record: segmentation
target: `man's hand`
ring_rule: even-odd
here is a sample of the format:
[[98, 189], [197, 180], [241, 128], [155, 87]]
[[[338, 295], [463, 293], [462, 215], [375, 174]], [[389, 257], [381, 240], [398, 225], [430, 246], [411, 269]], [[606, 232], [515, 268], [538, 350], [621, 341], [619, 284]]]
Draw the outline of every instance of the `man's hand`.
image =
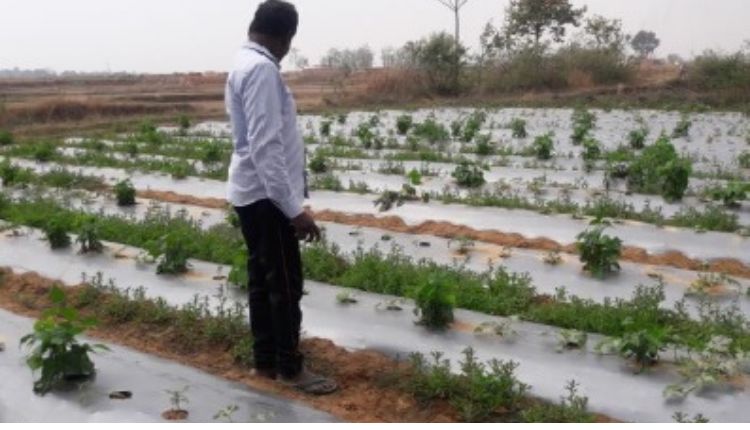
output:
[[313, 217], [306, 211], [290, 221], [296, 231], [298, 239], [308, 242], [319, 241], [321, 237], [321, 232], [319, 228], [316, 224]]

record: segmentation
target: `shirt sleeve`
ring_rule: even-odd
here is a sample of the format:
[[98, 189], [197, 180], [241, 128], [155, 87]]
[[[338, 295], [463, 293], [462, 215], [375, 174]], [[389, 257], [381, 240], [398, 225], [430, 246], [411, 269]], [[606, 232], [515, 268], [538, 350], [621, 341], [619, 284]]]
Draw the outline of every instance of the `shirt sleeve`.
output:
[[278, 70], [275, 65], [269, 63], [258, 66], [249, 76], [243, 86], [243, 108], [247, 126], [247, 138], [250, 145], [250, 155], [268, 196], [288, 218], [293, 219], [302, 213], [303, 209], [292, 191], [286, 160], [284, 143], [282, 138], [283, 122], [283, 107], [284, 87]]

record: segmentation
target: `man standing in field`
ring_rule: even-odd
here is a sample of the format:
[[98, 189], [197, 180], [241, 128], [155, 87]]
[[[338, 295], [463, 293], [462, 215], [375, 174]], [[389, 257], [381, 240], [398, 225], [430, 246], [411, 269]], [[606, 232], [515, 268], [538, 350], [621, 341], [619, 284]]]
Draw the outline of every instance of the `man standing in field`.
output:
[[279, 380], [283, 383], [311, 394], [328, 394], [338, 389], [335, 382], [307, 371], [299, 347], [302, 314], [300, 307], [303, 285], [299, 240], [313, 241], [320, 239], [320, 231], [312, 217], [301, 207], [306, 194], [304, 146], [297, 127], [295, 102], [280, 73], [280, 62], [288, 53], [298, 25], [298, 15], [294, 5], [278, 0], [267, 0], [259, 5], [249, 29], [249, 39], [238, 53], [226, 87], [226, 102], [232, 125], [234, 145], [228, 180], [228, 199], [239, 215], [242, 231], [249, 253], [248, 267], [249, 281], [250, 322], [254, 340], [254, 366], [256, 375]]

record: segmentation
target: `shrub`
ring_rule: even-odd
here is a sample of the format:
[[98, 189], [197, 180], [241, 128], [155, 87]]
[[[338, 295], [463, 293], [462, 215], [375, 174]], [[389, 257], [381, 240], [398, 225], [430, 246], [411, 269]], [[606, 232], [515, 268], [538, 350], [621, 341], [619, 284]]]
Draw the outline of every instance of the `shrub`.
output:
[[25, 336], [20, 341], [22, 345], [33, 349], [27, 357], [26, 362], [29, 368], [35, 372], [41, 370], [40, 378], [34, 382], [34, 392], [43, 395], [67, 382], [78, 382], [93, 377], [95, 373], [95, 367], [93, 361], [89, 358], [89, 353], [108, 350], [104, 345], [91, 345], [79, 342], [77, 336], [96, 326], [97, 320], [82, 317], [76, 309], [66, 306], [65, 292], [57, 286], [50, 290], [49, 296], [52, 306], [43, 312], [41, 318], [34, 323], [34, 332]]
[[526, 126], [527, 124], [525, 120], [518, 118], [511, 120], [510, 127], [512, 131], [512, 136], [515, 138], [527, 138], [527, 133]]
[[413, 130], [413, 134], [416, 136], [426, 140], [432, 144], [444, 142], [448, 141], [450, 138], [448, 131], [443, 125], [438, 123], [434, 118], [427, 118], [424, 122], [414, 125]]
[[92, 252], [99, 253], [105, 248], [100, 239], [99, 227], [94, 217], [85, 221], [81, 227], [76, 241], [80, 246], [81, 253], [88, 253]]
[[463, 131], [461, 137], [463, 142], [467, 143], [472, 141], [481, 129], [486, 120], [486, 113], [480, 111], [476, 111], [470, 115], [466, 122], [463, 126]]
[[477, 165], [467, 162], [461, 162], [455, 169], [452, 175], [458, 185], [462, 187], [471, 188], [475, 188], [480, 187], [485, 184], [484, 176], [482, 170]]
[[689, 159], [684, 158], [672, 159], [666, 164], [659, 167], [658, 171], [662, 181], [662, 191], [661, 195], [668, 201], [677, 201], [682, 199], [686, 191], [689, 184], [689, 179], [692, 169], [692, 165]]
[[688, 66], [687, 79], [689, 85], [698, 89], [734, 89], [738, 94], [747, 94], [740, 89], [750, 90], [750, 57], [744, 53], [740, 52], [728, 55], [723, 55], [713, 51], [708, 51], [694, 59], [692, 63]]
[[220, 162], [222, 159], [222, 149], [220, 145], [216, 142], [212, 142], [208, 144], [201, 157], [201, 159], [204, 163], [208, 164]]
[[68, 233], [69, 228], [66, 222], [62, 218], [54, 217], [47, 222], [44, 227], [44, 232], [49, 243], [52, 249], [60, 249], [69, 247], [72, 242]]
[[136, 204], [136, 191], [132, 184], [129, 180], [124, 180], [117, 183], [114, 187], [115, 196], [117, 201], [118, 206], [132, 206]]
[[409, 131], [413, 125], [413, 116], [405, 114], [398, 117], [396, 121], [396, 125], [397, 131], [399, 135], [406, 135]]
[[618, 262], [622, 251], [622, 241], [618, 238], [605, 235], [604, 232], [606, 225], [600, 224], [583, 232], [577, 236], [576, 247], [580, 255], [580, 260], [584, 265], [584, 269], [597, 278], [604, 278], [608, 275], [620, 271], [620, 266]]
[[648, 130], [643, 128], [639, 129], [633, 130], [629, 133], [629, 144], [631, 148], [638, 150], [643, 149], [645, 145], [645, 141], [648, 135]]
[[0, 130], [0, 146], [6, 146], [14, 144], [14, 137], [10, 131], [4, 130]]
[[310, 160], [309, 165], [310, 170], [314, 173], [318, 174], [325, 173], [329, 170], [329, 161], [323, 153], [317, 152], [314, 157]]
[[536, 137], [533, 143], [533, 150], [535, 155], [537, 159], [542, 160], [548, 160], [552, 158], [552, 152], [554, 148], [553, 133], [548, 133], [543, 135]]
[[446, 329], [454, 320], [453, 309], [455, 305], [455, 298], [452, 285], [449, 280], [438, 276], [432, 276], [424, 280], [422, 284], [418, 285], [413, 288], [413, 296], [416, 305], [415, 314], [420, 317], [418, 324], [423, 325], [431, 329], [435, 329], [439, 330]]

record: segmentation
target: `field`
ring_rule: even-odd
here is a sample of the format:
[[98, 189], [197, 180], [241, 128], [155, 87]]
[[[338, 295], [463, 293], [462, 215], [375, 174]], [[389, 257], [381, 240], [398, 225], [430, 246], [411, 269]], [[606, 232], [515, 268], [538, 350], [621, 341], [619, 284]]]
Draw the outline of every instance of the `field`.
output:
[[[6, 344], [0, 355], [0, 375], [15, 382], [0, 386], [0, 419], [157, 421], [166, 408], [189, 410], [189, 420], [286, 421], [606, 421], [667, 422], [677, 419], [746, 422], [750, 363], [750, 122], [742, 113], [539, 108], [427, 108], [415, 110], [374, 110], [300, 115], [313, 194], [306, 203], [325, 229], [325, 241], [303, 247], [307, 295], [303, 301], [305, 345], [312, 367], [333, 374], [343, 386], [341, 392], [329, 398], [308, 398], [249, 377], [244, 251], [236, 221], [224, 200], [226, 172], [232, 148], [229, 125], [220, 121], [163, 125], [148, 122], [115, 131], [79, 134], [63, 129], [64, 138], [10, 142], [0, 147], [0, 268], [0, 332]], [[112, 349], [92, 356], [100, 376], [69, 393], [32, 394], [33, 379], [16, 345], [45, 309], [63, 306], [99, 320], [88, 335]], [[115, 390], [133, 391], [133, 400], [113, 401], [105, 397]], [[66, 292], [63, 305], [53, 299], [56, 284]]]

